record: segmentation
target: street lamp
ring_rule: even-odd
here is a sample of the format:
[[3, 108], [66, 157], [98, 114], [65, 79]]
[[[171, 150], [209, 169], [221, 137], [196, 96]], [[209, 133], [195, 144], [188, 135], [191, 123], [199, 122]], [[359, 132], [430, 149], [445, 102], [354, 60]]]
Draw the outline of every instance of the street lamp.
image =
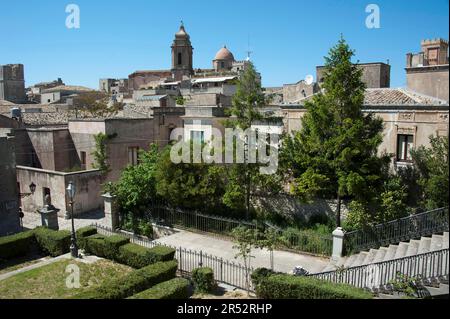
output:
[[19, 197], [22, 198], [24, 198], [30, 196], [35, 193], [36, 187], [36, 186], [33, 181], [29, 186], [30, 192], [31, 193], [19, 193]]
[[76, 241], [76, 236], [75, 232], [74, 221], [73, 207], [74, 199], [73, 201], [76, 191], [75, 184], [71, 181], [70, 181], [67, 188], [66, 189], [69, 199], [70, 199], [71, 215], [72, 230], [71, 235], [71, 243], [70, 248], [71, 254], [73, 258], [78, 258], [78, 249]]

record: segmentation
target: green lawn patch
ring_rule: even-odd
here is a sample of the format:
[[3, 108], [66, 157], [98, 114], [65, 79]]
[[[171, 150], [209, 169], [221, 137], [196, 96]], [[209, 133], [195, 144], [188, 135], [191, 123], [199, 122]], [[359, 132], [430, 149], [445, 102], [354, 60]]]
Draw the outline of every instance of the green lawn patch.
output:
[[[114, 278], [119, 278], [127, 274], [133, 270], [130, 267], [112, 262], [108, 260], [101, 260], [92, 264], [88, 264], [77, 261], [69, 260], [62, 260], [51, 264], [22, 273], [16, 275], [7, 279], [0, 281], [0, 299], [63, 299], [70, 298], [82, 292], [99, 286], [104, 283], [107, 279]], [[70, 273], [66, 273], [66, 267], [71, 264], [76, 264], [80, 270], [80, 289], [71, 289], [66, 287], [66, 280]]]

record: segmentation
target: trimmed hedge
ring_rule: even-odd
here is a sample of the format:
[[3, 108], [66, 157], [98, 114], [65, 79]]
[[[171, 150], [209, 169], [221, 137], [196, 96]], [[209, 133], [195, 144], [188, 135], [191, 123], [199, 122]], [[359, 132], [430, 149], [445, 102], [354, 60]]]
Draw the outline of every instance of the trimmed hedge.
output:
[[284, 274], [282, 275], [272, 275], [263, 280], [256, 288], [256, 293], [258, 298], [269, 299], [372, 299], [372, 294], [364, 290], [345, 284], [337, 284], [311, 277], [305, 276], [296, 276]]
[[119, 256], [117, 260], [119, 262], [135, 268], [141, 268], [154, 263], [159, 262], [174, 260], [175, 250], [171, 248], [163, 246], [157, 246], [150, 249], [134, 244], [130, 243], [125, 245], [124, 245], [119, 248]]
[[189, 299], [189, 288], [190, 284], [189, 280], [182, 278], [174, 278], [174, 279], [160, 283], [149, 289], [139, 293], [129, 298], [130, 299]]
[[76, 299], [123, 299], [136, 294], [152, 287], [162, 282], [167, 281], [175, 277], [178, 264], [176, 260], [174, 260], [167, 262], [161, 262], [133, 271], [122, 277], [108, 281], [99, 287], [97, 288], [86, 291], [75, 296]]
[[98, 256], [100, 257], [104, 257], [106, 252], [107, 247], [106, 244], [105, 240], [106, 236], [99, 234], [95, 234], [85, 238], [84, 247], [85, 253]]
[[53, 230], [43, 227], [36, 227], [33, 231], [37, 242], [41, 249], [53, 257], [59, 256], [69, 252], [70, 250], [70, 240], [71, 236], [70, 232], [65, 230], [57, 231]]
[[119, 258], [119, 251], [120, 247], [129, 243], [130, 239], [126, 237], [118, 235], [114, 235], [105, 238], [105, 246], [104, 257], [108, 259], [114, 260], [118, 260]]
[[258, 268], [254, 270], [251, 275], [251, 279], [254, 287], [256, 287], [262, 283], [262, 281], [275, 274], [279, 274], [272, 270], [267, 268]]
[[6, 260], [11, 259], [17, 257], [24, 256], [28, 254], [35, 243], [35, 237], [33, 231], [24, 232], [0, 238], [0, 260]]
[[204, 293], [208, 293], [210, 292], [215, 288], [216, 284], [214, 278], [214, 273], [212, 269], [207, 267], [202, 267], [204, 268], [197, 268], [192, 271], [192, 278], [196, 292]]
[[85, 249], [86, 237], [88, 237], [97, 234], [97, 230], [95, 227], [89, 226], [87, 226], [76, 230], [77, 243], [80, 249]]

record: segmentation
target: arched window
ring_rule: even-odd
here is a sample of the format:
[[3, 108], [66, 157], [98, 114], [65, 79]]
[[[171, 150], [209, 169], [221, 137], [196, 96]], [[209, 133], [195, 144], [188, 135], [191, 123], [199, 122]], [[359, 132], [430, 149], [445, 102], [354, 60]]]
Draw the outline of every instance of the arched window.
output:
[[178, 53], [178, 65], [182, 65], [182, 53]]

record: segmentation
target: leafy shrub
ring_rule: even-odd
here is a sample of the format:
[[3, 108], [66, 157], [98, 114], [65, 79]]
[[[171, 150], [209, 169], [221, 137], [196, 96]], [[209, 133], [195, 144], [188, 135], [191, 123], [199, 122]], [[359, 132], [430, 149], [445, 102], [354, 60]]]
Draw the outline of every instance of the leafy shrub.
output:
[[154, 263], [164, 261], [169, 261], [173, 259], [175, 254], [175, 250], [171, 248], [163, 246], [157, 246], [150, 249], [134, 244], [130, 243], [120, 247], [117, 261], [135, 268], [141, 268]]
[[149, 289], [139, 293], [129, 298], [131, 299], [189, 299], [189, 287], [190, 283], [187, 279], [179, 278], [174, 278], [174, 279], [161, 283]]
[[45, 252], [49, 254], [54, 257], [70, 252], [70, 245], [71, 235], [69, 231], [65, 230], [57, 231], [43, 227], [38, 227], [33, 230], [36, 240], [40, 248]]
[[139, 232], [138, 234], [141, 235], [145, 236], [149, 238], [153, 238], [153, 227], [151, 222], [143, 220], [140, 220], [138, 228]]
[[372, 299], [372, 294], [362, 289], [356, 288], [352, 286], [344, 284], [337, 284], [311, 277], [299, 276], [295, 276], [283, 274], [266, 277], [256, 288], [257, 297], [265, 299]]
[[117, 260], [119, 257], [119, 251], [120, 247], [129, 243], [130, 242], [129, 238], [127, 238], [123, 236], [118, 235], [114, 235], [105, 238], [105, 247], [104, 256], [101, 256], [112, 260]]
[[136, 294], [152, 287], [160, 283], [174, 278], [177, 270], [177, 260], [173, 260], [168, 262], [159, 262], [131, 272], [122, 277], [113, 279], [108, 281], [99, 287], [88, 290], [77, 295], [73, 298], [80, 299], [122, 299]]
[[120, 247], [129, 243], [129, 239], [123, 236], [117, 235], [109, 236], [105, 236], [98, 234], [86, 237], [85, 251], [90, 254], [109, 259], [114, 260], [119, 260], [119, 251]]
[[35, 237], [33, 231], [28, 231], [0, 238], [0, 260], [6, 260], [17, 257], [23, 256], [29, 253], [31, 248], [35, 242]]
[[84, 249], [85, 249], [85, 253], [98, 256], [100, 257], [104, 257], [106, 255], [107, 245], [105, 241], [106, 236], [99, 234], [95, 234], [85, 238]]
[[323, 229], [319, 228], [315, 229], [307, 229], [301, 230], [296, 228], [290, 227], [285, 230], [282, 235], [281, 240], [286, 247], [297, 250], [316, 254], [327, 255], [331, 255], [332, 248], [332, 244], [331, 233], [327, 235], [322, 234]]
[[256, 268], [251, 275], [251, 279], [254, 287], [256, 287], [265, 279], [272, 275], [277, 274], [273, 270], [265, 268]]
[[400, 272], [397, 272], [396, 277], [395, 279], [389, 282], [392, 286], [394, 290], [395, 291], [408, 297], [415, 297], [419, 295], [419, 291], [420, 289], [416, 283], [420, 281], [419, 278], [411, 277]]
[[196, 293], [197, 292], [204, 293], [208, 293], [210, 292], [215, 288], [216, 284], [214, 278], [214, 273], [212, 269], [210, 268], [204, 267], [202, 268], [197, 268], [192, 271], [192, 277]]
[[80, 249], [85, 249], [85, 247], [86, 237], [91, 236], [97, 234], [97, 230], [96, 228], [91, 226], [87, 226], [79, 229], [76, 231], [77, 243]]

